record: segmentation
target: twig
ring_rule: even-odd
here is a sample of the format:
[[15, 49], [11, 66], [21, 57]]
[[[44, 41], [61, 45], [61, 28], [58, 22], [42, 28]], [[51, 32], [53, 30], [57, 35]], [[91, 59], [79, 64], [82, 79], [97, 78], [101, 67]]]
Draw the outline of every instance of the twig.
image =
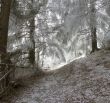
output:
[[0, 77], [0, 83], [9, 73], [13, 70], [8, 71], [1, 79]]

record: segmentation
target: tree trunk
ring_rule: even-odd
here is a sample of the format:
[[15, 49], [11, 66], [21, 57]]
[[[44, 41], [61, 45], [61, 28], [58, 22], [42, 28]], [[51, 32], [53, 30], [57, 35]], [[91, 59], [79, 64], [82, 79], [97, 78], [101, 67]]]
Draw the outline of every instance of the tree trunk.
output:
[[92, 48], [92, 52], [93, 52], [97, 50], [98, 50], [97, 45], [97, 36], [96, 31], [97, 33], [96, 22], [97, 22], [96, 19], [96, 11], [95, 6], [96, 0], [90, 0], [90, 28], [91, 34]]
[[35, 22], [34, 18], [30, 20], [30, 35], [29, 33], [30, 37], [30, 41], [32, 45], [30, 46], [32, 46], [29, 51], [29, 60], [32, 65], [36, 64], [35, 63], [35, 43], [34, 36], [35, 26]]
[[[1, 58], [0, 59], [1, 59], [1, 63], [5, 63], [6, 64], [8, 62], [7, 59], [7, 46], [8, 32], [9, 18], [11, 6], [12, 0], [1, 0], [1, 6], [0, 21], [0, 54]], [[2, 74], [3, 76], [7, 70], [6, 69], [6, 65], [3, 65], [0, 67], [0, 70]], [[1, 86], [3, 86], [4, 89], [8, 83], [9, 79], [8, 77], [6, 78], [5, 79], [1, 84], [0, 82]], [[7, 69], [9, 69], [8, 67]]]
[[92, 28], [91, 27], [91, 31], [92, 43], [92, 52], [96, 52], [94, 51], [98, 50], [97, 45], [97, 38], [96, 31], [96, 27]]
[[2, 0], [1, 10], [0, 17], [0, 54], [7, 53], [7, 45], [8, 31], [9, 18], [11, 5], [12, 0]]

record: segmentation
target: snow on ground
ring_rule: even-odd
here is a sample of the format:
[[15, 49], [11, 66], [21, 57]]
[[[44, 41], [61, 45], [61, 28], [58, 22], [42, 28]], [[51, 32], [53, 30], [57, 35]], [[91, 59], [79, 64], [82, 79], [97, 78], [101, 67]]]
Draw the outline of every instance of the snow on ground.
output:
[[64, 66], [60, 69], [55, 70], [52, 74], [46, 75], [46, 76], [36, 80], [26, 88], [21, 91], [19, 91], [18, 95], [13, 96], [12, 100], [9, 102], [0, 102], [3, 103], [110, 103], [110, 51], [108, 50], [101, 50], [87, 57], [76, 60]]

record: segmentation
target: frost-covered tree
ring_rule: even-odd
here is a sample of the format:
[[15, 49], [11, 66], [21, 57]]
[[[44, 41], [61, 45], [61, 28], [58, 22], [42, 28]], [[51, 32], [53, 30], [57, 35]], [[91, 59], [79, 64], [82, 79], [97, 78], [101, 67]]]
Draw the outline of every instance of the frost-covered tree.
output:
[[[18, 44], [22, 43], [21, 49], [25, 51], [29, 51], [33, 46], [32, 41], [35, 40], [35, 51], [36, 57], [40, 58], [40, 63], [43, 64], [51, 64], [50, 61], [51, 63], [50, 57], [53, 61], [53, 64], [59, 64], [62, 62], [67, 62], [74, 58], [81, 56], [83, 56], [90, 53], [90, 51], [94, 51], [103, 46], [103, 42], [102, 42], [105, 37], [106, 32], [109, 30], [109, 0], [57, 0], [48, 0], [44, 0], [44, 2], [39, 0], [33, 0], [33, 4], [31, 0], [27, 1], [23, 0], [16, 0], [14, 3], [14, 8], [12, 11], [13, 15], [16, 20], [14, 19], [15, 23], [11, 32], [14, 31], [13, 33], [14, 33], [20, 36], [15, 36], [18, 38], [22, 38], [20, 39]], [[31, 34], [29, 38], [30, 31], [33, 32], [34, 30], [34, 39], [28, 39], [31, 37], [33, 38]], [[30, 26], [31, 19], [35, 21], [34, 26]], [[45, 2], [46, 3], [48, 4], [44, 6]], [[16, 26], [17, 29], [15, 29], [15, 24]], [[26, 40], [24, 39], [26, 36]], [[30, 29], [32, 28], [33, 30]]]
[[[35, 28], [36, 30], [35, 24], [35, 20], [36, 16], [39, 12], [42, 6], [43, 7], [47, 2], [47, 0], [41, 0], [43, 1], [35, 0], [27, 0], [29, 1], [21, 0], [14, 0], [13, 4], [12, 13], [11, 11], [12, 16], [11, 14], [10, 25], [10, 30], [9, 34], [14, 34], [9, 36], [9, 42], [11, 42], [10, 46], [8, 47], [14, 48], [9, 50], [16, 50], [14, 51], [18, 50], [16, 49], [21, 50], [21, 54], [20, 58], [22, 58], [22, 59], [20, 60], [21, 62], [25, 55], [27, 57], [24, 59], [29, 58], [27, 59], [29, 60], [31, 64], [35, 63], [35, 39], [34, 41], [35, 33]], [[20, 63], [24, 64], [26, 63], [23, 63], [28, 60], [23, 60], [23, 61], [25, 61]], [[15, 40], [12, 40], [13, 38]], [[28, 57], [27, 55], [28, 52]], [[10, 39], [11, 37], [12, 39]]]

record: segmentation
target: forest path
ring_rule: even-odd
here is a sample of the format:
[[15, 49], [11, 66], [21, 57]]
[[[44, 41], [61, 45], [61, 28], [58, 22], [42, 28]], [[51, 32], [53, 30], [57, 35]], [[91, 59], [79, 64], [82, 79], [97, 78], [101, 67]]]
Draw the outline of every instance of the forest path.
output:
[[62, 67], [61, 69], [55, 70], [51, 73], [50, 74], [43, 77], [36, 78], [32, 77], [31, 80], [33, 81], [30, 81], [28, 86], [18, 90], [17, 91], [16, 95], [8, 101], [1, 101], [0, 103], [110, 103], [110, 51], [108, 50], [101, 50], [87, 57], [74, 61], [69, 64]]

